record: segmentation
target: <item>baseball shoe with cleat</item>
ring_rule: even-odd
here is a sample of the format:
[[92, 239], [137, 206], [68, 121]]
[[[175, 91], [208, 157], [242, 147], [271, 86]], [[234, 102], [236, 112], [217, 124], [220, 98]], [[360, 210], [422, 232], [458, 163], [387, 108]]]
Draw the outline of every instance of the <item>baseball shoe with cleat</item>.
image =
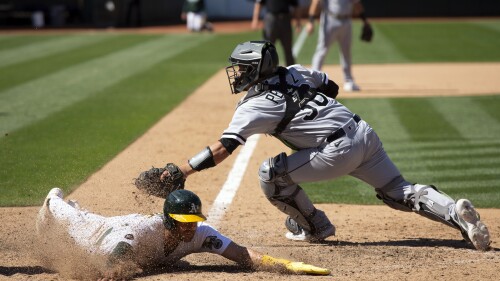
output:
[[349, 92], [359, 91], [361, 90], [359, 86], [353, 81], [348, 81], [346, 82], [345, 82], [343, 87], [344, 91]]
[[297, 225], [297, 230], [296, 232], [292, 232], [290, 231], [285, 234], [285, 238], [295, 241], [315, 242], [319, 242], [324, 241], [327, 237], [335, 235], [335, 226], [331, 224], [325, 228], [321, 230], [316, 233], [312, 234], [308, 231]]
[[455, 206], [458, 219], [457, 221], [461, 229], [462, 235], [473, 244], [475, 248], [482, 251], [487, 251], [490, 247], [490, 235], [488, 230], [484, 223], [480, 219], [479, 213], [475, 209], [471, 202], [466, 199], [461, 199], [457, 201]]
[[54, 197], [58, 197], [63, 198], [64, 194], [62, 190], [62, 189], [56, 187], [51, 189], [46, 197], [42, 206], [38, 214], [36, 224], [36, 228], [39, 233], [42, 231], [43, 226], [50, 215], [49, 205], [50, 203], [50, 199]]

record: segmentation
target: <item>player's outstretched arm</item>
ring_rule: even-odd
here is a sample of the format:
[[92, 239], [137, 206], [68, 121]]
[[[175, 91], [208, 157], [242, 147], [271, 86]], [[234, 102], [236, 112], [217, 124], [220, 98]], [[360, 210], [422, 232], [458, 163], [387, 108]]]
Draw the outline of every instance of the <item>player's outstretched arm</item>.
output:
[[230, 154], [225, 147], [219, 140], [212, 145], [208, 146], [196, 155], [189, 160], [188, 163], [178, 166], [183, 173], [185, 178], [194, 173], [205, 169], [213, 167], [218, 164], [225, 160]]
[[185, 181], [188, 176], [196, 172], [213, 167], [226, 159], [239, 144], [238, 142], [225, 139], [222, 139], [217, 142], [205, 148], [193, 157], [185, 165], [177, 165], [174, 163], [169, 163], [163, 168], [156, 168], [154, 167], [141, 173], [134, 183], [138, 189], [155, 196], [162, 198], [166, 198], [170, 192], [184, 188]]
[[328, 269], [319, 267], [301, 262], [290, 261], [285, 259], [275, 258], [268, 255], [265, 255], [251, 249], [239, 245], [233, 242], [232, 242], [222, 254], [222, 256], [234, 261], [243, 266], [258, 270], [275, 272], [277, 271], [286, 273], [297, 274], [324, 275], [328, 275], [332, 272]]

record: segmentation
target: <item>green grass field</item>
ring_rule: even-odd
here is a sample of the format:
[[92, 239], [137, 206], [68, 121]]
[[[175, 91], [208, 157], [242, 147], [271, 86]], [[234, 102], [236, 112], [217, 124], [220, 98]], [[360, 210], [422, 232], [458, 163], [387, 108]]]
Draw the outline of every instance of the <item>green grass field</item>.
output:
[[[92, 33], [18, 35], [0, 35], [0, 206], [20, 206], [40, 204], [49, 187], [59, 186], [68, 191], [72, 190], [142, 134], [214, 73], [226, 65], [228, 55], [237, 43], [260, 38], [260, 32], [236, 34], [153, 35]], [[500, 131], [499, 120], [500, 96], [487, 97], [347, 100], [342, 101], [373, 125], [383, 140], [387, 151], [409, 180], [435, 184], [454, 197], [469, 197], [480, 207], [500, 207]], [[500, 21], [419, 22], [413, 23], [384, 22], [374, 23], [375, 39], [370, 45], [358, 40], [360, 27], [359, 22], [354, 23], [354, 63], [463, 62], [500, 61]], [[316, 202], [378, 203], [370, 187], [349, 177], [335, 181], [304, 186]], [[316, 35], [306, 41], [297, 61], [309, 65], [315, 47]], [[338, 53], [335, 46], [331, 51], [328, 59], [329, 63], [338, 63]]]

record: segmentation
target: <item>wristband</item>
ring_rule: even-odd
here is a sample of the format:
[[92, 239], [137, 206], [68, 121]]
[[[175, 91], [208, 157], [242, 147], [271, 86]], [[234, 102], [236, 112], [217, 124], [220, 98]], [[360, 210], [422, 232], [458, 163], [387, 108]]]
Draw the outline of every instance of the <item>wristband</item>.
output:
[[315, 16], [309, 15], [308, 19], [310, 23], [314, 23], [315, 18], [313, 17]]
[[199, 171], [213, 167], [216, 165], [213, 157], [213, 153], [208, 146], [200, 152], [188, 161], [188, 162], [192, 169]]

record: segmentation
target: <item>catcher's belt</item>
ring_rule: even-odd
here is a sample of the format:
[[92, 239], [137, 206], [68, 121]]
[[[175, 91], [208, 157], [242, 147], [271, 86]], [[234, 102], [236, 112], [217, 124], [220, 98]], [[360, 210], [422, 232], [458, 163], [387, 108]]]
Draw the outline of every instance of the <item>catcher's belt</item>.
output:
[[[340, 128], [334, 132], [329, 136], [328, 136], [326, 140], [329, 144], [330, 143], [346, 135], [346, 132], [344, 128]], [[357, 123], [361, 122], [361, 118], [356, 114], [355, 114], [352, 119]]]

